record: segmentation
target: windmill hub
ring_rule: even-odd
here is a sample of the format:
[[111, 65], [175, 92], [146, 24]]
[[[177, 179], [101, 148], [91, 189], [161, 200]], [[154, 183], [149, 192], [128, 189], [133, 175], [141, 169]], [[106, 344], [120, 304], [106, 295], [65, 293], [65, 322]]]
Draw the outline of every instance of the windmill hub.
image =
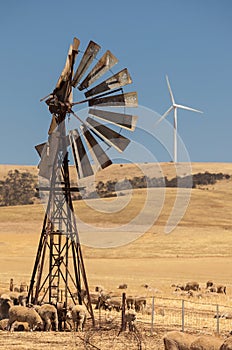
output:
[[53, 114], [57, 115], [71, 113], [72, 104], [67, 101], [65, 102], [60, 101], [57, 96], [58, 95], [52, 94], [51, 97], [50, 97], [45, 101], [49, 108], [50, 113]]

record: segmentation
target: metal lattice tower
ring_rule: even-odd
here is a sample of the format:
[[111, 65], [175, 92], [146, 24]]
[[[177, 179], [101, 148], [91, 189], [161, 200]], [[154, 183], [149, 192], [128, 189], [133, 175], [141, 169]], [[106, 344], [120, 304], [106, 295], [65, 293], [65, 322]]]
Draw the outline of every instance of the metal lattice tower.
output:
[[[125, 113], [125, 107], [137, 107], [137, 92], [124, 93], [122, 87], [133, 82], [126, 68], [108, 78], [90, 89], [91, 85], [107, 72], [111, 72], [111, 68], [119, 61], [108, 49], [92, 68], [86, 77], [81, 81], [85, 73], [96, 58], [100, 46], [92, 41], [90, 41], [84, 53], [74, 74], [74, 65], [76, 56], [80, 54], [79, 47], [80, 42], [76, 37], [70, 47], [64, 68], [52, 93], [44, 98], [52, 117], [48, 133], [48, 141], [35, 147], [41, 158], [39, 165], [39, 176], [44, 180], [40, 184], [40, 193], [47, 197], [46, 211], [31, 279], [28, 295], [27, 302], [37, 304], [42, 301], [53, 303], [63, 302], [66, 308], [70, 298], [74, 303], [85, 304], [94, 323], [94, 314], [92, 309], [88, 285], [79, 237], [72, 203], [71, 192], [79, 192], [79, 187], [70, 187], [68, 149], [70, 145], [79, 179], [93, 175], [96, 168], [104, 169], [113, 163], [99, 143], [105, 144], [109, 147], [113, 147], [122, 153], [131, 141], [121, 134], [122, 129], [133, 131], [137, 120], [136, 116]], [[88, 118], [84, 121], [73, 111], [73, 107], [85, 103], [89, 105]], [[79, 129], [66, 131], [66, 120], [68, 115], [73, 115], [79, 123]], [[73, 102], [73, 90], [76, 86], [80, 91], [85, 90], [85, 98], [77, 102]], [[111, 111], [115, 107], [123, 107], [123, 112]], [[103, 110], [105, 106], [111, 107], [110, 111]], [[103, 122], [111, 124], [112, 128], [102, 124]], [[89, 160], [88, 150], [93, 160]]]

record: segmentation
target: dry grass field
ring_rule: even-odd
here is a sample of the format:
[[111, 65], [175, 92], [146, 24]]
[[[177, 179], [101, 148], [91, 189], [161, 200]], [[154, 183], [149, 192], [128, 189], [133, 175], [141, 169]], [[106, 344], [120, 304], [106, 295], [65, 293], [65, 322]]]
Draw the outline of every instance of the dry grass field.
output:
[[[164, 233], [166, 223], [176, 199], [177, 189], [173, 188], [165, 188], [165, 193], [160, 189], [149, 189], [156, 201], [149, 203], [139, 224], [142, 232], [147, 219], [153, 211], [157, 211], [157, 218], [148, 230], [139, 238], [133, 242], [121, 247], [104, 249], [82, 246], [90, 289], [93, 289], [95, 285], [100, 284], [113, 291], [117, 290], [117, 286], [122, 283], [128, 283], [128, 294], [141, 295], [145, 293], [144, 284], [148, 284], [159, 291], [159, 296], [166, 297], [173, 296], [170, 284], [175, 283], [184, 283], [190, 280], [196, 280], [203, 286], [208, 279], [227, 285], [228, 295], [222, 298], [222, 303], [232, 306], [232, 276], [231, 272], [232, 260], [232, 180], [224, 180], [213, 185], [192, 190], [190, 199], [186, 212], [176, 228], [169, 234]], [[40, 204], [26, 206], [0, 207], [0, 285], [1, 289], [8, 288], [10, 278], [14, 277], [15, 283], [25, 280], [29, 282], [33, 266], [44, 215], [44, 207]], [[92, 225], [93, 229], [93, 237], [97, 237], [98, 228], [118, 227], [131, 221], [135, 215], [141, 211], [147, 199], [147, 189], [135, 189], [128, 199], [127, 206], [116, 213], [106, 213], [94, 210], [94, 201], [100, 201], [100, 199], [74, 202], [75, 211], [79, 219]], [[5, 341], [0, 345], [0, 349], [43, 349], [46, 343], [48, 349], [82, 349], [74, 335], [56, 334], [43, 336], [39, 333], [31, 335], [13, 335], [2, 332], [1, 339]], [[116, 164], [101, 172], [96, 177], [97, 181], [103, 181], [140, 176], [141, 170], [134, 165]], [[228, 163], [192, 163], [192, 174], [205, 171], [232, 175], [232, 165]], [[174, 164], [166, 163], [156, 167], [146, 164], [146, 173], [150, 173], [153, 177], [162, 174], [170, 178], [177, 176]], [[4, 178], [9, 170], [17, 169], [21, 171], [27, 170], [37, 174], [37, 167], [8, 166], [4, 165], [0, 167], [0, 179]], [[165, 204], [160, 208], [156, 208], [156, 203], [160, 203], [163, 195]], [[118, 199], [108, 198], [103, 200], [106, 204]], [[164, 348], [160, 345], [148, 348], [158, 350]], [[159, 333], [156, 340], [161, 344]], [[71, 173], [74, 179], [74, 168]]]

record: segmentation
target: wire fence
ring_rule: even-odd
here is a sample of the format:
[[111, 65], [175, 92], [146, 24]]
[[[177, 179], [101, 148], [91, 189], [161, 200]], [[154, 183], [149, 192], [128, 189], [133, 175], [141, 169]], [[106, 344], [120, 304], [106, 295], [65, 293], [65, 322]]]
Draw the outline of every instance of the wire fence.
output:
[[226, 333], [232, 331], [232, 307], [224, 305], [198, 302], [181, 299], [155, 297], [147, 299], [147, 306], [142, 313], [138, 314], [137, 320], [143, 322], [150, 323], [151, 334], [157, 327], [178, 328], [184, 331], [188, 330], [197, 331], [202, 331], [212, 333]]

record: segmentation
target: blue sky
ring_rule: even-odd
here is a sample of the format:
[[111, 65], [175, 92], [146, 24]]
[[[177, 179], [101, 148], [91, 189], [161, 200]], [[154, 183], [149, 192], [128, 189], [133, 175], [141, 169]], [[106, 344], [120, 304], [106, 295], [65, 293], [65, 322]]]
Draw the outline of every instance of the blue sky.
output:
[[[90, 40], [94, 40], [101, 45], [103, 51], [109, 49], [118, 57], [122, 68], [127, 66], [134, 80], [130, 90], [138, 92], [139, 104], [162, 114], [170, 107], [170, 100], [164, 75], [168, 74], [175, 98], [177, 103], [188, 105], [204, 111], [204, 116], [182, 110], [178, 112], [179, 133], [188, 151], [191, 161], [198, 162], [231, 162], [232, 140], [231, 136], [232, 124], [231, 108], [232, 96], [232, 47], [231, 43], [232, 23], [232, 2], [228, 0], [174, 0], [114, 1], [44, 1], [23, 1], [9, 0], [1, 3], [0, 21], [1, 43], [0, 57], [1, 83], [0, 87], [1, 95], [0, 164], [38, 164], [38, 157], [33, 146], [46, 140], [50, 117], [47, 106], [38, 100], [52, 91], [63, 68], [68, 48], [74, 36], [78, 37], [81, 42], [80, 49], [84, 50]], [[156, 157], [160, 161], [169, 161], [169, 156], [160, 154], [158, 147]], [[146, 126], [151, 131], [152, 124]], [[167, 119], [172, 122], [171, 115]]]

